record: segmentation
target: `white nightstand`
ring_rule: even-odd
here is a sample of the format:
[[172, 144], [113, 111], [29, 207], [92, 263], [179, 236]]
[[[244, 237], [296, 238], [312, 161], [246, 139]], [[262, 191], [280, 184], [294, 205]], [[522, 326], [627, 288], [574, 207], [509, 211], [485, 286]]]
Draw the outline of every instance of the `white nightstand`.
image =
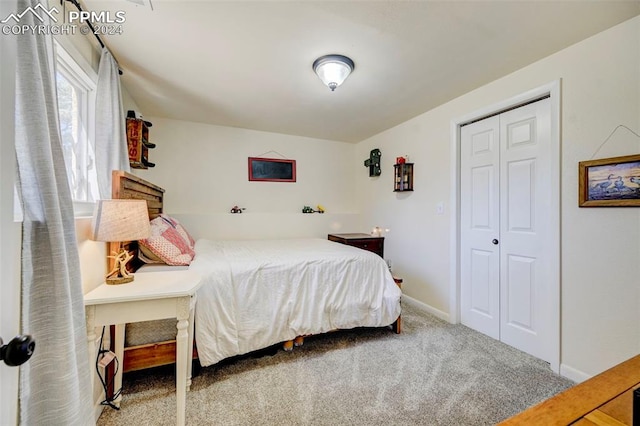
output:
[[[101, 285], [84, 296], [92, 385], [95, 380], [96, 340], [95, 327], [111, 325], [116, 325], [115, 352], [122, 366], [124, 349], [124, 327], [125, 323], [171, 318], [177, 318], [176, 373], [177, 425], [184, 425], [186, 413], [186, 393], [191, 383], [191, 355], [189, 349], [193, 347], [193, 323], [196, 292], [201, 284], [200, 274], [187, 270], [178, 271], [137, 273], [133, 282], [120, 285]], [[120, 367], [116, 376], [114, 390], [120, 389], [122, 382], [122, 367]], [[119, 398], [115, 404], [121, 403]]]

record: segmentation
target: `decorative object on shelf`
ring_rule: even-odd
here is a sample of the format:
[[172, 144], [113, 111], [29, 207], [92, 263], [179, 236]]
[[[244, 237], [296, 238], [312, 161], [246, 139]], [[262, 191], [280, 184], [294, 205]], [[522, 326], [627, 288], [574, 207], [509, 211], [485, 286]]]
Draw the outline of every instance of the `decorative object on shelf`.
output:
[[399, 163], [397, 162], [394, 166], [394, 192], [413, 191], [413, 176], [414, 172], [413, 169], [414, 163], [407, 163], [405, 157], [399, 157], [396, 159], [403, 159], [406, 161]]
[[321, 205], [317, 205], [316, 210], [315, 210], [310, 206], [303, 206], [302, 211], [302, 213], [321, 213], [319, 214], [325, 213], [325, 208]]
[[579, 162], [579, 207], [607, 207], [612, 206], [617, 207], [640, 206], [640, 154]]
[[382, 228], [377, 226], [372, 229], [371, 236], [376, 237], [381, 237], [385, 236], [382, 234], [387, 233], [391, 230], [387, 228]]
[[254, 157], [248, 157], [248, 169], [249, 181], [285, 182], [296, 182], [296, 161], [287, 159], [277, 159]]
[[114, 265], [106, 277], [106, 284], [123, 284], [134, 281], [134, 276], [126, 270], [126, 264], [134, 257], [122, 247], [122, 242], [144, 239], [150, 236], [150, 228], [147, 204], [145, 200], [112, 199], [114, 200], [98, 200], [93, 214], [90, 238], [95, 241], [114, 242], [120, 243], [120, 249], [107, 258], [114, 258]]
[[332, 54], [323, 56], [315, 60], [312, 66], [314, 71], [322, 81], [326, 85], [333, 91], [345, 81], [345, 80], [355, 68], [354, 62], [349, 58], [345, 56], [336, 54]]
[[378, 149], [371, 150], [369, 159], [364, 161], [364, 166], [369, 168], [369, 176], [372, 177], [381, 175], [381, 169], [380, 165], [381, 155], [381, 151]]
[[143, 169], [147, 169], [151, 167], [155, 167], [155, 163], [150, 162], [148, 153], [149, 149], [153, 149], [157, 146], [149, 141], [149, 129], [152, 125], [151, 122], [136, 118], [135, 111], [129, 110], [126, 119], [127, 141], [130, 166], [133, 168]]
[[246, 209], [243, 207], [239, 207], [236, 205], [231, 208], [230, 213], [237, 214], [243, 213], [242, 212]]

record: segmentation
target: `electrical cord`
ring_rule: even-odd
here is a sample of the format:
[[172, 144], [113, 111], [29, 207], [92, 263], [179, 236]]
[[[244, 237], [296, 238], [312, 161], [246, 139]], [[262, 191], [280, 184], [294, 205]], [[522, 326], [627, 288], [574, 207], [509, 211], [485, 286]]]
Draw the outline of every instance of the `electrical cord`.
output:
[[[121, 409], [112, 402], [120, 396], [122, 388], [118, 389], [110, 399], [107, 395], [109, 386], [113, 384], [119, 368], [119, 361], [117, 357], [114, 356], [115, 366], [113, 375], [110, 382], [107, 377], [103, 378], [99, 367], [100, 366], [99, 362], [103, 354], [111, 351], [103, 349], [103, 343], [105, 331], [105, 327], [103, 326], [99, 345], [99, 349], [95, 365], [97, 374], [103, 387], [105, 394], [105, 399], [101, 403], [101, 405], [107, 405], [116, 410]], [[106, 365], [105, 368], [105, 375], [106, 377], [107, 371]]]

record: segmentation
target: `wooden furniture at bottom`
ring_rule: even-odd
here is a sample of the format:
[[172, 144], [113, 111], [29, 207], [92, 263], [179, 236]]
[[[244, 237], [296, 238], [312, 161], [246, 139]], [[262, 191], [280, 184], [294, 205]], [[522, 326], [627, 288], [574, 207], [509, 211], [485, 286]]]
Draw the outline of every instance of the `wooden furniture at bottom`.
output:
[[547, 426], [558, 425], [576, 425], [583, 426], [606, 425], [616, 426], [632, 425], [633, 390], [640, 387], [640, 354], [606, 371], [528, 409], [502, 422], [498, 426], [529, 425], [542, 425]]
[[[125, 323], [172, 318], [177, 318], [176, 373], [177, 425], [185, 425], [186, 409], [186, 392], [191, 386], [191, 360], [189, 349], [193, 347], [193, 324], [197, 290], [201, 284], [201, 277], [191, 270], [165, 272], [148, 272], [135, 274], [135, 280], [129, 284], [115, 285], [103, 284], [85, 295], [84, 300], [86, 316], [87, 338], [90, 359], [92, 386], [95, 381], [96, 339], [95, 327], [101, 326], [116, 325], [115, 344], [115, 354], [120, 363], [124, 356], [124, 329]], [[119, 368], [114, 381], [116, 391], [122, 387], [122, 368]], [[121, 401], [121, 395], [115, 402], [118, 407]]]

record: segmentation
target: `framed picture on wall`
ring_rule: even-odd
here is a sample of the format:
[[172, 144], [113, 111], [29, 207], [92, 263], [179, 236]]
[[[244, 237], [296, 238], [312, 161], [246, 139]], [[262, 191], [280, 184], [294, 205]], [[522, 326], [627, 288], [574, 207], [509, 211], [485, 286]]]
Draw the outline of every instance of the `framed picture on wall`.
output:
[[248, 159], [248, 169], [249, 181], [283, 182], [296, 182], [296, 161], [294, 160], [250, 157]]
[[579, 162], [579, 207], [615, 207], [640, 206], [640, 154]]

